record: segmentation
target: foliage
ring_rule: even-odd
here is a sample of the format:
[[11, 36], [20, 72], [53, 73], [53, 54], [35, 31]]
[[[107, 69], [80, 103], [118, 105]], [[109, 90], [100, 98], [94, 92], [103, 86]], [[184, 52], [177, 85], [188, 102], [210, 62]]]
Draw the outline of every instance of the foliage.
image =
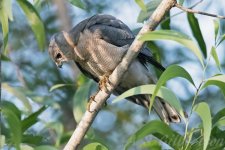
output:
[[[186, 32], [177, 30], [173, 25], [172, 17], [169, 12], [161, 24], [161, 29], [142, 35], [139, 39], [147, 42], [147, 46], [151, 48], [158, 60], [165, 60], [168, 65], [167, 69], [161, 74], [156, 84], [145, 85], [136, 87], [129, 90], [117, 97], [114, 101], [113, 108], [108, 107], [103, 109], [103, 115], [97, 116], [94, 124], [87, 134], [84, 141], [80, 146], [84, 149], [127, 149], [131, 148], [142, 149], [162, 149], [166, 147], [185, 150], [204, 149], [223, 149], [225, 146], [225, 108], [218, 110], [213, 109], [213, 105], [219, 105], [224, 104], [224, 97], [220, 96], [222, 92], [225, 97], [225, 87], [224, 62], [221, 58], [218, 49], [223, 46], [225, 35], [220, 28], [222, 23], [217, 20], [213, 20], [215, 39], [213, 47], [206, 42], [205, 38], [200, 26], [201, 22], [192, 14], [187, 14], [187, 20], [194, 38], [192, 38]], [[78, 72], [72, 73], [72, 77], [67, 74], [68, 69], [59, 72], [47, 56], [46, 52], [48, 40], [51, 35], [60, 30], [55, 11], [48, 7], [55, 4], [51, 1], [37, 0], [33, 2], [26, 0], [2, 0], [0, 3], [0, 18], [2, 30], [2, 37], [3, 44], [1, 45], [2, 79], [1, 125], [0, 148], [7, 149], [13, 148], [18, 149], [31, 149], [38, 150], [51, 149], [49, 150], [61, 149], [68, 140], [77, 122], [79, 122], [86, 108], [87, 99], [97, 90], [96, 84], [92, 81], [81, 75], [77, 76]], [[146, 113], [132, 109], [126, 104], [123, 105], [121, 100], [127, 97], [140, 94], [151, 94], [151, 105], [153, 104], [155, 97], [161, 97], [176, 109], [180, 114], [184, 122], [185, 126], [180, 125], [183, 132], [179, 132], [174, 128], [160, 121], [156, 120], [143, 119]], [[189, 52], [182, 53], [179, 48], [173, 48], [177, 50], [167, 53], [161, 43], [160, 45], [161, 40], [167, 40], [177, 42], [196, 56], [201, 65], [197, 71], [201, 72], [202, 76], [200, 82], [182, 63], [189, 61], [186, 56]], [[97, 3], [87, 0], [68, 0], [67, 6], [71, 4], [76, 8], [81, 8], [89, 13], [101, 12], [109, 6], [105, 2]], [[145, 4], [145, 0], [134, 0], [141, 9], [136, 22], [143, 22], [150, 16], [161, 1], [162, 0], [152, 0]], [[175, 91], [166, 84], [172, 81], [179, 81], [178, 77], [182, 78], [182, 86], [186, 88], [186, 92], [188, 97], [184, 102], [181, 99], [179, 91]], [[171, 59], [179, 59], [183, 60], [179, 64], [169, 65], [173, 64], [162, 57], [168, 58], [172, 55]], [[108, 116], [104, 117], [104, 112], [111, 115], [110, 120], [115, 116], [115, 121], [108, 125], [106, 120]], [[188, 118], [185, 118], [184, 110], [188, 110]], [[148, 122], [143, 125], [139, 121], [135, 121], [141, 118], [143, 122]], [[212, 100], [223, 99], [217, 104]], [[191, 62], [197, 65], [196, 59], [192, 59]], [[215, 64], [211, 65], [211, 59], [215, 60]], [[108, 128], [102, 128], [105, 123]], [[194, 115], [199, 119], [192, 119]], [[194, 94], [189, 91], [193, 88]], [[25, 13], [22, 17], [17, 15]], [[127, 139], [123, 144], [122, 139]], [[183, 0], [178, 3], [183, 4]], [[117, 142], [121, 142], [122, 147]], [[189, 84], [183, 79], [188, 80]], [[191, 124], [192, 120], [196, 123]], [[24, 22], [17, 18], [25, 20]], [[207, 52], [209, 46], [211, 49]]]

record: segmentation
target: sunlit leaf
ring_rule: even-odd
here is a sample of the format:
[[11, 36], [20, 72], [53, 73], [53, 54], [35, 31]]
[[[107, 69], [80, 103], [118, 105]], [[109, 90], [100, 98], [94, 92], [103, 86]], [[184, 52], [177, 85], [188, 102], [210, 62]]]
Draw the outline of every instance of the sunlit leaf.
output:
[[155, 140], [151, 140], [153, 141], [143, 143], [141, 146], [141, 149], [147, 149], [152, 150], [150, 149], [155, 150], [162, 150], [162, 148], [159, 142]]
[[219, 87], [223, 93], [225, 97], [225, 75], [216, 75], [218, 76], [214, 76], [206, 80], [206, 81], [202, 86], [200, 90], [204, 89], [205, 88], [210, 85], [214, 85]]
[[[171, 129], [168, 125], [160, 121], [154, 120], [156, 121], [152, 121], [146, 124], [140, 129], [137, 132], [130, 136], [125, 145], [125, 149], [127, 150], [128, 149], [137, 141], [142, 139], [148, 135], [154, 134], [156, 137], [162, 139], [160, 140], [167, 139], [172, 139], [177, 138], [175, 139], [180, 139], [183, 137]], [[173, 143], [172, 141], [170, 144], [169, 140], [167, 144], [174, 148], [174, 149], [178, 149], [180, 148], [179, 145]]]
[[23, 150], [34, 150], [32, 149], [34, 148], [29, 145], [22, 143], [20, 145], [20, 149]]
[[[177, 98], [175, 94], [169, 89], [165, 87], [161, 86], [156, 95], [157, 96], [163, 99], [176, 109], [182, 116], [184, 118], [183, 110], [179, 100]], [[120, 95], [115, 99], [114, 98], [113, 103], [117, 102], [123, 99], [134, 95], [145, 94], [153, 94], [155, 90], [156, 86], [157, 85], [143, 85], [141, 86], [135, 87], [125, 92]]]
[[161, 0], [152, 0], [146, 4], [147, 12], [142, 10], [141, 11], [138, 16], [137, 21], [138, 22], [143, 22], [151, 16], [154, 11], [161, 2]]
[[1, 0], [0, 3], [0, 20], [2, 25], [3, 39], [3, 47], [4, 53], [6, 53], [5, 50], [8, 40], [8, 34], [9, 30], [8, 23], [9, 18], [12, 22], [13, 18], [12, 13], [12, 1], [10, 0]]
[[38, 13], [31, 3], [29, 1], [25, 0], [17, 0], [17, 1], [24, 12], [32, 29], [37, 40], [38, 45], [41, 50], [44, 50], [45, 44], [45, 32], [44, 25]]
[[210, 109], [207, 103], [203, 102], [201, 103], [200, 103], [196, 105], [195, 104], [194, 110], [200, 117], [203, 123], [203, 127], [204, 133], [203, 131], [204, 143], [204, 148], [202, 149], [206, 150], [207, 146], [209, 142], [212, 126]]
[[35, 124], [38, 120], [38, 116], [45, 110], [46, 110], [47, 107], [44, 106], [42, 107], [38, 110], [27, 117], [28, 118], [23, 119], [21, 123], [22, 123], [22, 132], [26, 131], [28, 128]]
[[144, 3], [144, 0], [135, 0], [135, 1], [139, 6], [142, 10], [146, 12], [147, 10], [147, 9]]
[[193, 13], [188, 13], [187, 15], [189, 24], [191, 28], [192, 33], [197, 41], [198, 41], [198, 45], [199, 45], [202, 52], [205, 58], [207, 57], [207, 51], [205, 42], [203, 37], [201, 31], [198, 21], [194, 15]]
[[24, 94], [20, 92], [16, 89], [10, 86], [6, 83], [2, 83], [2, 88], [16, 97], [22, 101], [25, 107], [26, 108], [27, 108], [30, 113], [31, 111], [31, 106], [29, 102], [29, 101]]
[[170, 40], [175, 41], [190, 49], [197, 57], [203, 66], [204, 66], [203, 62], [203, 58], [201, 52], [195, 43], [186, 35], [182, 33], [176, 31], [168, 30], [158, 30], [150, 32], [149, 32], [142, 35], [139, 39], [145, 41], [165, 40]]
[[165, 84], [164, 83], [169, 80], [176, 77], [181, 77], [188, 80], [193, 85], [195, 86], [194, 81], [193, 82], [192, 78], [188, 72], [183, 68], [177, 65], [172, 65], [168, 67], [163, 73], [160, 77], [157, 83], [153, 94], [152, 93], [151, 101], [149, 109], [150, 111], [154, 102], [154, 100], [161, 86]]
[[100, 143], [94, 142], [96, 143], [92, 143], [88, 144], [81, 149], [85, 150], [108, 150], [108, 148], [102, 144]]
[[225, 116], [221, 118], [213, 125], [216, 126], [221, 127], [225, 127]]
[[5, 144], [5, 136], [4, 135], [0, 135], [0, 149], [3, 149], [3, 147]]
[[217, 49], [213, 46], [211, 50], [211, 54], [219, 70], [221, 71], [221, 67], [220, 63], [216, 50]]
[[56, 89], [67, 86], [74, 86], [71, 84], [55, 84], [57, 85], [53, 85], [50, 89], [49, 92], [51, 92], [55, 90]]
[[15, 149], [20, 149], [19, 145], [21, 142], [22, 135], [21, 128], [21, 124], [20, 120], [12, 110], [9, 110], [11, 109], [7, 107], [3, 107], [2, 110], [2, 114], [6, 121], [9, 127], [10, 133], [10, 140], [12, 144], [17, 148]]
[[215, 38], [215, 42], [217, 40], [219, 29], [219, 20], [217, 19], [212, 21], [214, 22], [214, 28]]
[[35, 147], [34, 150], [58, 150], [58, 149], [52, 146], [48, 145], [40, 145], [42, 146]]
[[85, 9], [85, 6], [81, 0], [69, 0], [70, 3], [75, 6], [82, 9]]

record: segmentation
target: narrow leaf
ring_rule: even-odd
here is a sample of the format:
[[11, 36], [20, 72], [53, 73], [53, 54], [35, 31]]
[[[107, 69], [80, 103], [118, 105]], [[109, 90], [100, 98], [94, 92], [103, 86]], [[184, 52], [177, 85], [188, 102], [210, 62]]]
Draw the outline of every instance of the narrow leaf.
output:
[[200, 90], [204, 89], [205, 88], [210, 85], [214, 85], [219, 87], [224, 95], [225, 97], [225, 75], [219, 75], [212, 77], [206, 80], [206, 81], [202, 86]]
[[167, 12], [165, 18], [166, 16], [165, 20], [162, 21], [161, 24], [160, 24], [162, 29], [166, 30], [170, 30], [170, 12]]
[[45, 110], [46, 110], [47, 107], [44, 106], [40, 108], [40, 109], [33, 113], [29, 116], [23, 120], [22, 120], [21, 124], [22, 122], [22, 132], [26, 131], [28, 128], [35, 124], [38, 120], [38, 116]]
[[42, 50], [44, 50], [45, 44], [45, 32], [44, 25], [38, 13], [31, 3], [29, 1], [25, 0], [17, 0], [17, 1], [22, 9], [23, 9], [24, 12], [33, 31], [38, 43], [39, 48]]
[[[183, 137], [171, 129], [168, 125], [160, 121], [154, 120], [156, 121], [152, 121], [146, 124], [140, 129], [137, 132], [130, 136], [125, 145], [125, 148], [126, 150], [130, 148], [132, 144], [133, 144], [137, 141], [144, 138], [146, 136], [152, 134], [159, 138], [163, 140], [164, 139], [171, 139], [175, 138], [179, 139]], [[172, 143], [168, 142], [167, 144], [171, 146], [175, 149], [179, 149], [178, 144], [174, 145], [172, 141]]]
[[[163, 99], [176, 109], [183, 118], [185, 118], [184, 116], [182, 107], [179, 100], [177, 98], [175, 94], [169, 89], [165, 87], [161, 86], [159, 90], [156, 95], [157, 96]], [[117, 98], [113, 100], [113, 103], [117, 102], [123, 99], [134, 95], [145, 94], [151, 94], [151, 96], [154, 92], [156, 87], [156, 85], [144, 85], [140, 86], [130, 89], [117, 97]]]
[[4, 61], [11, 61], [11, 59], [5, 55], [3, 54], [1, 54], [1, 60]]
[[210, 109], [207, 103], [203, 102], [201, 103], [200, 103], [196, 105], [195, 104], [194, 110], [200, 117], [203, 123], [203, 128], [204, 132], [203, 133], [204, 141], [204, 145], [203, 149], [206, 150], [207, 146], [209, 142], [212, 126], [211, 118]]
[[214, 28], [215, 38], [215, 42], [217, 40], [219, 29], [219, 20], [217, 19], [212, 21], [214, 22]]
[[2, 110], [3, 117], [4, 117], [9, 127], [10, 133], [10, 140], [12, 143], [16, 148], [16, 149], [20, 149], [19, 145], [21, 142], [22, 135], [21, 130], [21, 124], [20, 120], [13, 111], [7, 108], [8, 107], [3, 107]]
[[10, 86], [6, 83], [2, 83], [2, 88], [16, 97], [22, 101], [24, 105], [28, 110], [30, 113], [31, 111], [31, 105], [30, 105], [29, 101], [24, 94], [20, 92], [16, 89]]
[[198, 41], [198, 43], [205, 58], [207, 57], [207, 51], [205, 42], [203, 37], [201, 31], [198, 21], [194, 15], [193, 13], [188, 13], [187, 15], [189, 24], [191, 28], [192, 32], [192, 33], [197, 41]]
[[139, 6], [142, 10], [143, 11], [145, 11], [146, 13], [147, 9], [144, 3], [144, 0], [135, 0], [135, 1]]
[[21, 111], [12, 103], [8, 101], [3, 100], [1, 103], [1, 106], [6, 108], [10, 110], [16, 115], [19, 120], [21, 119]]
[[69, 0], [70, 3], [75, 6], [82, 9], [85, 9], [85, 5], [83, 4], [81, 0]]
[[143, 143], [141, 146], [141, 149], [147, 149], [152, 150], [150, 149], [155, 150], [162, 150], [162, 148], [160, 144], [157, 140], [151, 140], [153, 141]]
[[170, 40], [175, 41], [183, 45], [188, 48], [196, 55], [200, 62], [201, 62], [202, 66], [204, 66], [203, 62], [203, 58], [201, 52], [198, 48], [196, 44], [186, 35], [182, 33], [176, 31], [168, 30], [158, 30], [150, 32], [142, 35], [139, 39], [143, 41], [147, 41], [164, 40]]
[[168, 67], [163, 73], [160, 77], [156, 85], [154, 92], [152, 96], [149, 110], [151, 110], [152, 106], [154, 102], [154, 100], [161, 86], [165, 84], [164, 83], [169, 80], [176, 77], [181, 77], [186, 79], [195, 86], [194, 82], [193, 82], [192, 78], [188, 72], [183, 68], [177, 65], [172, 65]]
[[146, 4], [146, 7], [147, 11], [143, 11], [142, 9], [138, 16], [137, 21], [137, 22], [142, 23], [143, 22], [151, 16], [154, 11], [158, 6], [161, 2], [161, 0], [152, 0]]
[[223, 108], [223, 109], [216, 113], [216, 115], [214, 116], [212, 121], [214, 125], [218, 120], [219, 120], [225, 116], [225, 108]]
[[221, 67], [220, 63], [216, 50], [217, 49], [213, 46], [211, 50], [211, 54], [219, 70], [221, 71]]
[[56, 89], [67, 86], [74, 86], [71, 84], [55, 84], [57, 85], [53, 85], [50, 89], [49, 92], [51, 92], [55, 90]]
[[224, 33], [221, 37], [220, 35], [219, 42], [218, 41], [216, 47], [218, 47], [225, 39], [225, 35]]

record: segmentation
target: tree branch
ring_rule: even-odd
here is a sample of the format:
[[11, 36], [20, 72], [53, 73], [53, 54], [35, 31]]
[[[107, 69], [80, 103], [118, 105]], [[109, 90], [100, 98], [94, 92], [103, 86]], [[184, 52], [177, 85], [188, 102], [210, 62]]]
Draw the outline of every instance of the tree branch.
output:
[[167, 12], [176, 4], [176, 0], [163, 0], [145, 24], [139, 32], [126, 54], [123, 58], [120, 64], [117, 66], [109, 77], [109, 80], [107, 84], [106, 82], [107, 93], [103, 90], [101, 90], [96, 94], [95, 98], [94, 98], [96, 102], [93, 101], [90, 106], [90, 110], [95, 110], [93, 111], [89, 111], [87, 110], [83, 116], [82, 119], [73, 133], [70, 139], [64, 149], [65, 150], [73, 150], [78, 148], [78, 146], [84, 137], [86, 133], [93, 121], [98, 112], [107, 99], [119, 83], [121, 78], [128, 68], [130, 64], [136, 57], [140, 51], [144, 43], [143, 41], [138, 40], [139, 37], [146, 32], [154, 30], [164, 17], [166, 13]]
[[182, 10], [190, 13], [194, 13], [208, 16], [215, 17], [221, 19], [225, 19], [225, 16], [222, 16], [214, 14], [204, 12], [191, 9], [187, 8], [184, 7], [177, 3], [176, 2], [175, 7], [176, 7]]

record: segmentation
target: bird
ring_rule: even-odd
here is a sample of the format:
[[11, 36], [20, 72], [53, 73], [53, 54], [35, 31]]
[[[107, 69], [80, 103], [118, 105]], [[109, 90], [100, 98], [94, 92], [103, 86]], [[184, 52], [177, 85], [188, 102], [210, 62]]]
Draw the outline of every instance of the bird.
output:
[[[51, 38], [48, 50], [50, 57], [60, 69], [64, 63], [70, 61], [74, 61], [83, 74], [88, 77], [99, 83], [105, 77], [109, 76], [120, 62], [134, 40], [135, 36], [127, 25], [122, 22], [122, 21], [111, 15], [103, 14], [96, 14], [84, 20], [79, 23], [69, 31], [63, 31], [54, 34]], [[151, 72], [148, 66], [150, 64], [160, 70], [164, 71], [165, 69], [160, 63], [155, 60], [149, 48], [144, 45], [137, 57], [131, 63], [128, 69], [124, 74], [120, 82], [113, 92], [114, 95], [119, 95], [132, 88], [137, 86], [149, 84], [154, 84], [158, 81]], [[168, 124], [171, 122], [177, 123], [181, 121], [179, 113], [169, 104], [162, 99], [156, 98], [153, 105], [153, 108], [161, 120]], [[148, 109], [150, 104], [150, 95], [136, 95], [126, 98], [126, 99], [134, 103], [142, 106]]]

